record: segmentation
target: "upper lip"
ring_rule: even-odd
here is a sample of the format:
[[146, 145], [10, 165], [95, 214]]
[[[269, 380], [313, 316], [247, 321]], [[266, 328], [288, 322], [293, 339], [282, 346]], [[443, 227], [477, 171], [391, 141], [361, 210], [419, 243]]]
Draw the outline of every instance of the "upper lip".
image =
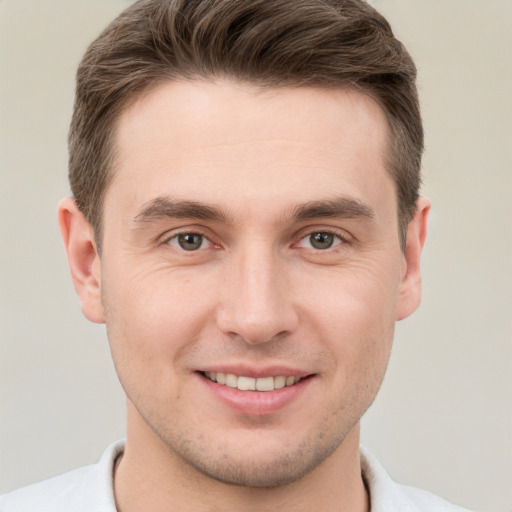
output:
[[221, 365], [202, 366], [198, 371], [201, 372], [205, 372], [229, 374], [233, 374], [239, 376], [258, 378], [284, 376], [293, 376], [302, 378], [312, 374], [312, 372], [310, 372], [288, 366], [280, 365], [274, 365], [257, 368], [244, 365]]

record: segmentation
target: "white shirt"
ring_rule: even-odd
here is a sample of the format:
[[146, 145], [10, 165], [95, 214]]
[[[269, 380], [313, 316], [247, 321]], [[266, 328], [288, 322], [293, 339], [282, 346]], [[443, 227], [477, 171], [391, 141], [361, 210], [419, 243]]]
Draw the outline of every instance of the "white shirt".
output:
[[[115, 461], [124, 448], [124, 441], [118, 441], [107, 448], [100, 460], [97, 464], [86, 466], [61, 475], [14, 491], [0, 497], [0, 512], [116, 512], [113, 488], [113, 473]], [[370, 492], [371, 512], [463, 512], [467, 510], [452, 504], [426, 491], [397, 484], [388, 475], [376, 459], [365, 449], [361, 447], [362, 474]]]

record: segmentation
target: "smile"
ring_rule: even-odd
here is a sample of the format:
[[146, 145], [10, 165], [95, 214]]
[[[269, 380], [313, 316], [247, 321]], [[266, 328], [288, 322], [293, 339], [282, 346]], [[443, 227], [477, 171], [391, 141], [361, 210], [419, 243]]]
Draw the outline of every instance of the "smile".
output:
[[221, 385], [226, 386], [244, 391], [271, 391], [282, 388], [292, 386], [300, 381], [302, 377], [288, 376], [275, 376], [255, 378], [244, 376], [238, 376], [233, 374], [229, 374], [210, 372], [203, 372], [206, 378]]

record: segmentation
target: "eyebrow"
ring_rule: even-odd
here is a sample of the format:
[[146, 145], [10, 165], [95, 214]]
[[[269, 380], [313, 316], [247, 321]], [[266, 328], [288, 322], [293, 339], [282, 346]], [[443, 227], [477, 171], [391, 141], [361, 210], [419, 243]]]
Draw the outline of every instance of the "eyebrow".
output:
[[201, 220], [228, 222], [229, 220], [223, 212], [217, 208], [209, 205], [189, 200], [178, 200], [165, 196], [160, 196], [146, 203], [141, 210], [134, 218], [135, 223], [144, 223], [158, 220], [166, 218], [187, 218]]
[[293, 218], [298, 221], [304, 221], [319, 218], [334, 218], [357, 219], [366, 219], [370, 220], [375, 218], [375, 211], [369, 206], [357, 199], [345, 196], [341, 196], [333, 199], [327, 200], [312, 201], [296, 207], [292, 213]]
[[[145, 223], [160, 220], [166, 218], [182, 218], [215, 221], [226, 223], [232, 223], [231, 219], [217, 207], [190, 200], [179, 200], [166, 196], [160, 196], [145, 204], [133, 219], [137, 223]], [[322, 218], [372, 219], [376, 216], [373, 209], [359, 200], [344, 196], [337, 198], [326, 200], [311, 201], [297, 206], [291, 211], [291, 217], [294, 221], [298, 222]]]

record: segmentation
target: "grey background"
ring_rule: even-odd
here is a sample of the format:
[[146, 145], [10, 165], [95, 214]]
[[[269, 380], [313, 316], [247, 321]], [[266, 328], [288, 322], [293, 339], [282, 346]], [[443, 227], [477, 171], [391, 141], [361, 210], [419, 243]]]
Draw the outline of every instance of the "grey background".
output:
[[[372, 3], [386, 15], [417, 61], [428, 147], [424, 162], [424, 192], [434, 203], [424, 260], [424, 302], [415, 316], [399, 324], [390, 367], [379, 397], [363, 421], [363, 443], [376, 453], [395, 480], [428, 489], [475, 510], [492, 512], [512, 510], [512, 212], [510, 198], [512, 191], [512, 2], [504, 0], [376, 0]], [[96, 460], [108, 443], [124, 435], [124, 397], [113, 371], [103, 326], [89, 324], [81, 315], [78, 300], [74, 294], [56, 224], [57, 200], [69, 194], [66, 178], [66, 134], [72, 105], [75, 68], [88, 43], [129, 2], [118, 0], [0, 0], [0, 493]]]

